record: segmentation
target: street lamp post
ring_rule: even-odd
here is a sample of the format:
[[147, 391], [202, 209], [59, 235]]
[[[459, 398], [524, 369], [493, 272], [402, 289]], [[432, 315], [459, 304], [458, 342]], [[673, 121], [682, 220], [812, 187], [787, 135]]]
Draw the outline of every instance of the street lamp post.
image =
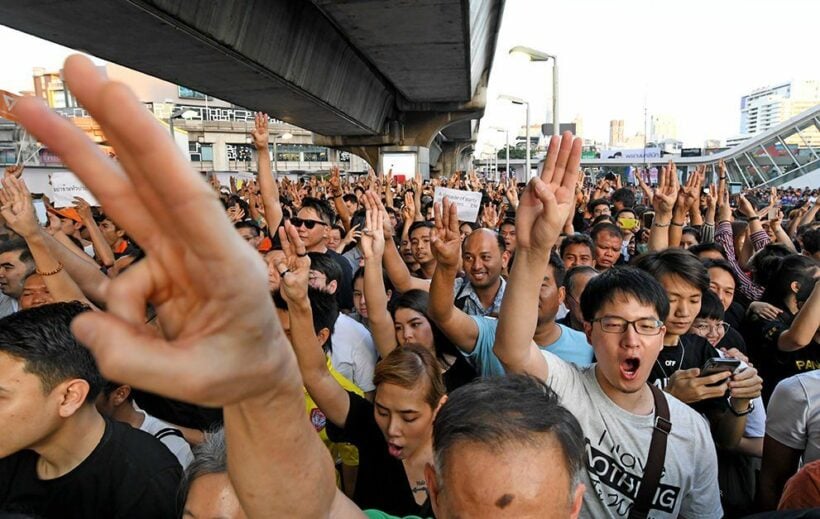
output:
[[510, 146], [509, 139], [509, 131], [507, 128], [493, 127], [491, 129], [505, 133], [505, 138], [506, 163], [505, 165], [506, 169], [506, 173], [509, 177], [510, 171], [510, 165], [509, 144]]
[[273, 150], [274, 172], [278, 174], [278, 155], [277, 142], [277, 138], [281, 138], [283, 140], [287, 140], [292, 138], [293, 136], [290, 132], [286, 132], [280, 135], [273, 134]]
[[552, 79], [553, 87], [552, 105], [553, 135], [560, 135], [560, 122], [558, 105], [559, 107], [558, 73], [557, 56], [549, 54], [526, 47], [520, 46], [516, 46], [510, 50], [510, 54], [520, 54], [528, 57], [530, 61], [541, 62], [553, 59]]
[[529, 102], [517, 97], [505, 95], [500, 95], [498, 100], [505, 100], [518, 105], [524, 105], [526, 109], [526, 170], [527, 180], [532, 176], [531, 167], [530, 146], [531, 148], [530, 137], [530, 106]]

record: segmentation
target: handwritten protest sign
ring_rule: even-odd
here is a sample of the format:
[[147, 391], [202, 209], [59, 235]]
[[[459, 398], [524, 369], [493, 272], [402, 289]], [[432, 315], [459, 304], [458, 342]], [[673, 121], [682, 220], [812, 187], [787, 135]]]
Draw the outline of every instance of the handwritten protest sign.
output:
[[91, 193], [77, 177], [73, 173], [67, 172], [57, 172], [50, 176], [53, 193], [52, 205], [57, 208], [69, 207], [74, 205], [74, 197], [80, 197], [87, 201], [91, 206], [98, 206], [100, 205]]
[[441, 202], [445, 196], [452, 202], [456, 204], [458, 213], [458, 220], [466, 222], [476, 222], [481, 205], [482, 193], [441, 187], [436, 187], [434, 194], [434, 202], [437, 203]]
[[17, 95], [4, 90], [0, 90], [0, 117], [10, 120], [16, 121], [17, 119], [11, 112], [20, 96]]

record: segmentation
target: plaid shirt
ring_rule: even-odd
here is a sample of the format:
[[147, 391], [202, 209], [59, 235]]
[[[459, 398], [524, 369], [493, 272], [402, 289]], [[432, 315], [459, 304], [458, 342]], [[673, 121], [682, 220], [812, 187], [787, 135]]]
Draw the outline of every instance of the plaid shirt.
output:
[[478, 296], [475, 292], [469, 280], [465, 277], [455, 279], [454, 290], [455, 297], [454, 304], [467, 314], [472, 315], [489, 317], [490, 316], [498, 316], [506, 287], [506, 281], [500, 277], [500, 285], [493, 301], [488, 308], [484, 308]]

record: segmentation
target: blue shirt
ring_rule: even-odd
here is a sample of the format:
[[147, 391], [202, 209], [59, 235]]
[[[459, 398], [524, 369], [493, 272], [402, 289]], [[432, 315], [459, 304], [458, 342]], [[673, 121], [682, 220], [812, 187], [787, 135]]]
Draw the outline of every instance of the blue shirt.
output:
[[[480, 376], [497, 376], [505, 374], [505, 370], [493, 351], [493, 347], [498, 323], [497, 319], [480, 316], [470, 316], [475, 322], [478, 328], [478, 336], [472, 353], [462, 353], [478, 372]], [[587, 341], [586, 336], [582, 333], [562, 325], [558, 324], [562, 334], [554, 343], [544, 346], [539, 346], [542, 350], [551, 352], [563, 360], [570, 362], [582, 367], [592, 364], [594, 356], [592, 348]]]

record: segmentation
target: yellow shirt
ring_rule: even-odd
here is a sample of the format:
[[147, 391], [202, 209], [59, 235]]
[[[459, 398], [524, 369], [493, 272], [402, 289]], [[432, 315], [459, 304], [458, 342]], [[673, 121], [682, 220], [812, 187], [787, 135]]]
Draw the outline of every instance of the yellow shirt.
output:
[[[358, 465], [358, 452], [356, 448], [349, 444], [337, 444], [330, 441], [327, 436], [326, 431], [326, 418], [324, 414], [318, 407], [308, 393], [304, 388], [305, 401], [307, 413], [313, 426], [326, 446], [330, 449], [336, 460], [340, 458], [345, 465]], [[352, 382], [334, 369], [331, 364], [330, 357], [326, 356], [327, 367], [334, 379], [347, 391], [352, 392], [360, 396], [364, 396], [364, 392]]]

